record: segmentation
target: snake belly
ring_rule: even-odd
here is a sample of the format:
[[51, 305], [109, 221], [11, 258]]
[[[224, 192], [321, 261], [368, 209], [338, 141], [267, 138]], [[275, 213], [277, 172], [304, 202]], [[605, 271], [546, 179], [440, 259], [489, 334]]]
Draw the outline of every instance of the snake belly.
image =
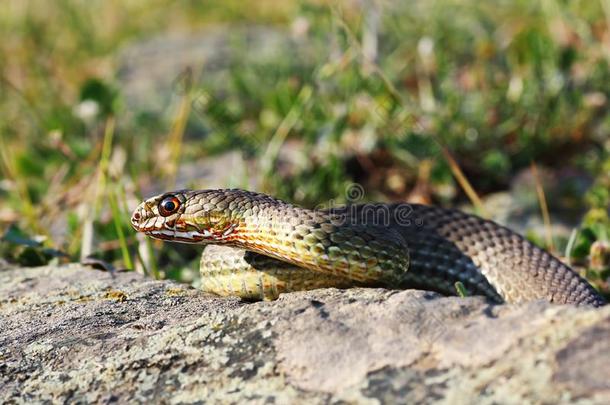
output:
[[204, 250], [201, 261], [202, 289], [221, 295], [234, 295], [250, 299], [276, 299], [279, 293], [325, 287], [382, 286], [390, 288], [416, 288], [432, 290], [448, 295], [456, 295], [455, 282], [460, 281], [470, 295], [482, 295], [494, 302], [516, 303], [542, 299], [553, 303], [601, 306], [606, 302], [590, 284], [562, 262], [510, 230], [491, 221], [455, 210], [416, 204], [365, 204], [325, 210], [309, 210], [294, 206], [266, 195], [242, 190], [181, 190], [157, 196], [143, 202], [132, 214], [132, 224], [136, 230], [158, 239], [209, 245]]

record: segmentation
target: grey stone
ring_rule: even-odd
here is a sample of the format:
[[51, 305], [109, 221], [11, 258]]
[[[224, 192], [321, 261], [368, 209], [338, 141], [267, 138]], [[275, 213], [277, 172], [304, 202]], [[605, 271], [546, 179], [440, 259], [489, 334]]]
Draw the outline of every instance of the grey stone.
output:
[[221, 25], [191, 33], [178, 32], [145, 39], [125, 46], [118, 58], [118, 78], [128, 111], [146, 111], [158, 114], [166, 112], [174, 99], [181, 97], [184, 93], [184, 82], [189, 80], [189, 69], [195, 84], [201, 82], [221, 84], [229, 82], [230, 67], [235, 64], [263, 63], [285, 58], [306, 63], [312, 59], [312, 51], [309, 45], [291, 37], [288, 31], [262, 26], [225, 26]]
[[70, 402], [257, 403], [375, 403], [386, 402], [415, 403], [609, 403], [610, 397], [610, 306], [598, 309], [566, 306], [553, 306], [539, 301], [524, 305], [491, 305], [480, 298], [441, 297], [433, 293], [413, 290], [397, 291], [378, 289], [320, 290], [282, 295], [278, 301], [247, 303], [235, 298], [219, 298], [170, 281], [153, 281], [135, 273], [118, 272], [114, 275], [75, 264], [60, 267], [18, 268], [0, 271], [0, 402]]

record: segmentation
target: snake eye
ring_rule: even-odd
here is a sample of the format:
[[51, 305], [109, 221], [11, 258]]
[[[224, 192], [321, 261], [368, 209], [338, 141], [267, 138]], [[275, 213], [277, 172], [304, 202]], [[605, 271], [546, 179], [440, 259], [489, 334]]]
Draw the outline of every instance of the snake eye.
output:
[[177, 197], [173, 196], [168, 196], [161, 201], [158, 206], [159, 214], [162, 216], [166, 217], [176, 212], [180, 206], [180, 202]]

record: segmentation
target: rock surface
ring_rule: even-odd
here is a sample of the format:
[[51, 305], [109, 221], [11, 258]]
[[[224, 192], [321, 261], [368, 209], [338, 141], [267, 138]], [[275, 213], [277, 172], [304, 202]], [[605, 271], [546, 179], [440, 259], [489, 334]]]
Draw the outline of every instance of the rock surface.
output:
[[478, 403], [610, 403], [610, 306], [598, 309], [557, 306], [536, 302], [525, 305], [490, 305], [478, 298], [446, 298], [424, 291], [391, 291], [379, 289], [321, 290], [283, 295], [278, 301], [250, 303], [208, 295], [170, 281], [152, 281], [134, 273], [111, 274], [74, 265], [0, 271], [0, 402], [156, 402], [179, 403], [201, 401], [211, 403], [264, 402], [287, 403], [298, 401], [368, 403], [391, 402], [470, 403], [476, 398]]

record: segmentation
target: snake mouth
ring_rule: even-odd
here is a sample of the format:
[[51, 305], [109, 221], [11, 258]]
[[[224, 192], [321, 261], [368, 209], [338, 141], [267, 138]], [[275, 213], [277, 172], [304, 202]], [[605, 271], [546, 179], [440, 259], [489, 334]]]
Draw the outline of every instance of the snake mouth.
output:
[[174, 241], [188, 243], [199, 243], [206, 240], [211, 236], [210, 232], [204, 230], [203, 232], [195, 231], [164, 230], [150, 230], [143, 232], [147, 235], [152, 237], [156, 239]]

